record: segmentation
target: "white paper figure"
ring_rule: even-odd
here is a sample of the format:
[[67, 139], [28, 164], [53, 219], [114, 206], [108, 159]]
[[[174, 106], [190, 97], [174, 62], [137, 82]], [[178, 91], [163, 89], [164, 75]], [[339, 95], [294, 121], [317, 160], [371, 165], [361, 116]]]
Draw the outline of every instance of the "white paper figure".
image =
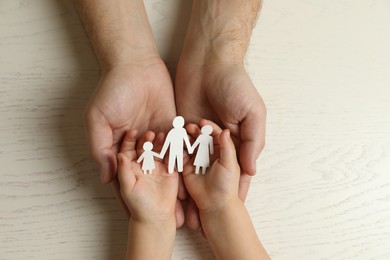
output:
[[175, 161], [177, 164], [177, 168], [178, 172], [183, 172], [183, 140], [188, 150], [191, 155], [191, 146], [187, 134], [186, 129], [183, 127], [185, 123], [184, 118], [180, 116], [174, 117], [173, 124], [174, 128], [169, 131], [160, 154], [160, 157], [163, 158], [169, 146], [169, 154], [168, 171], [170, 174], [174, 172]]
[[195, 150], [196, 147], [199, 146], [197, 152], [194, 162], [195, 170], [195, 174], [199, 174], [199, 169], [202, 168], [202, 174], [206, 174], [206, 168], [210, 166], [210, 162], [209, 155], [214, 153], [213, 141], [213, 137], [209, 135], [212, 133], [213, 128], [209, 125], [206, 125], [201, 128], [201, 134], [200, 134], [191, 148], [191, 151]]
[[146, 175], [148, 170], [150, 175], [151, 173], [152, 175], [152, 170], [155, 169], [154, 157], [156, 157], [160, 158], [160, 155], [152, 150], [153, 148], [153, 144], [150, 142], [145, 142], [143, 146], [144, 151], [140, 157], [138, 158], [137, 163], [139, 163], [142, 161], [143, 161], [142, 165], [142, 169], [144, 172]]

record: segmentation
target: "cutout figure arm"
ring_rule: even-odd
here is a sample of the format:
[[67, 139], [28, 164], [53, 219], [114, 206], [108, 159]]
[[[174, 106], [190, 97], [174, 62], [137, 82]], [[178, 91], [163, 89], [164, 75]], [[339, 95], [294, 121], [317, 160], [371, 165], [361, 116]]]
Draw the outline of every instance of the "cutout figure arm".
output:
[[170, 131], [167, 136], [161, 151], [159, 157], [162, 158], [164, 157], [167, 150], [171, 142], [172, 135]]
[[210, 154], [214, 154], [214, 149], [213, 138], [211, 137], [209, 145], [210, 149]]
[[162, 156], [158, 153], [152, 151], [152, 155], [155, 157], [162, 159], [164, 157], [160, 157]]
[[184, 129], [185, 134], [184, 135], [184, 141], [186, 145], [188, 153], [190, 154], [194, 153], [193, 152], [188, 136], [186, 131]]
[[190, 152], [189, 150], [189, 154], [192, 154], [196, 148], [199, 144], [200, 143], [198, 139], [197, 139], [192, 146]]
[[142, 153], [140, 157], [137, 159], [137, 163], [141, 163], [141, 162], [144, 158], [144, 153]]

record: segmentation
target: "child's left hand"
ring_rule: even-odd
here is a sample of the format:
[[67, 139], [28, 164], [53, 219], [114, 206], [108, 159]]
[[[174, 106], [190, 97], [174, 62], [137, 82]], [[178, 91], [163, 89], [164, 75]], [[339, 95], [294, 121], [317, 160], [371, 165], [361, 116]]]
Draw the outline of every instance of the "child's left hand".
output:
[[132, 130], [127, 133], [122, 144], [121, 151], [118, 155], [118, 176], [120, 184], [120, 190], [123, 198], [131, 214], [131, 217], [140, 222], [153, 223], [171, 221], [175, 221], [175, 208], [177, 199], [179, 179], [177, 171], [168, 175], [167, 165], [160, 159], [155, 159], [155, 168], [152, 174], [144, 174], [141, 168], [141, 164], [135, 162], [143, 151], [142, 147], [144, 142], [151, 141], [156, 149], [160, 150], [164, 141], [164, 134], [160, 134], [156, 136], [153, 132], [148, 132], [141, 138], [137, 142], [136, 131]]
[[232, 139], [231, 139], [229, 130], [223, 130], [216, 124], [208, 120], [201, 120], [200, 125], [192, 124], [187, 125], [187, 131], [191, 137], [195, 139], [200, 134], [202, 125], [211, 125], [213, 129], [212, 135], [214, 139], [215, 153], [211, 158], [210, 167], [207, 169], [208, 173], [204, 174], [195, 174], [195, 168], [193, 164], [194, 158], [186, 158], [183, 174], [183, 179], [189, 194], [195, 203], [200, 212], [205, 212], [216, 211], [224, 207], [233, 200], [239, 200], [239, 196], [238, 192], [240, 175], [240, 168], [237, 160], [235, 147]]

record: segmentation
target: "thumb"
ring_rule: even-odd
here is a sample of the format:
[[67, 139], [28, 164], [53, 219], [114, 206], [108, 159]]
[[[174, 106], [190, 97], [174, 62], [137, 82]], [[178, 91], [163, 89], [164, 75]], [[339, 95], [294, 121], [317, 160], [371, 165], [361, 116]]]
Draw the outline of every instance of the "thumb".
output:
[[117, 166], [117, 162], [115, 153], [112, 148], [113, 142], [113, 136], [111, 128], [105, 119], [96, 115], [92, 112], [88, 112], [86, 119], [86, 125], [87, 135], [89, 143], [90, 152], [92, 156], [98, 164], [100, 169], [100, 177], [102, 183], [109, 183], [114, 179], [116, 171]]
[[220, 153], [220, 157], [219, 161], [225, 168], [229, 168], [232, 167], [232, 163], [235, 162], [237, 163], [235, 146], [230, 136], [230, 130], [226, 129], [224, 130], [223, 130], [219, 137]]
[[244, 172], [252, 176], [256, 174], [256, 161], [258, 157], [263, 149], [265, 144], [265, 117], [258, 113], [253, 113], [252, 115], [248, 115], [242, 122], [240, 127], [241, 139], [242, 141], [240, 146], [239, 155], [239, 159], [243, 172]]

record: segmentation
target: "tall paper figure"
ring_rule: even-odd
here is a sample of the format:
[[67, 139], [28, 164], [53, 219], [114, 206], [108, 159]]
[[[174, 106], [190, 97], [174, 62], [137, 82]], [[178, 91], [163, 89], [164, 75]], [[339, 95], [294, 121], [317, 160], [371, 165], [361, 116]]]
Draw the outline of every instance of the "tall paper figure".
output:
[[202, 168], [202, 174], [206, 174], [206, 168], [210, 166], [210, 162], [209, 155], [214, 153], [213, 142], [213, 137], [209, 135], [211, 134], [213, 129], [211, 125], [206, 125], [201, 128], [201, 134], [200, 134], [191, 148], [191, 153], [198, 146], [199, 146], [197, 152], [194, 162], [195, 170], [195, 174], [199, 174], [199, 169]]
[[154, 157], [156, 157], [160, 158], [160, 155], [152, 150], [153, 148], [153, 144], [150, 142], [145, 142], [143, 146], [144, 151], [140, 157], [138, 158], [137, 163], [139, 163], [143, 160], [142, 169], [144, 172], [146, 175], [148, 170], [150, 175], [151, 173], [152, 175], [152, 170], [155, 169]]
[[160, 157], [163, 158], [169, 146], [169, 155], [168, 170], [169, 174], [173, 173], [175, 164], [175, 161], [177, 164], [177, 171], [182, 173], [183, 169], [183, 141], [184, 141], [188, 151], [191, 155], [191, 146], [187, 134], [186, 130], [184, 127], [185, 122], [183, 116], [176, 116], [173, 121], [173, 127], [168, 133], [160, 154]]

